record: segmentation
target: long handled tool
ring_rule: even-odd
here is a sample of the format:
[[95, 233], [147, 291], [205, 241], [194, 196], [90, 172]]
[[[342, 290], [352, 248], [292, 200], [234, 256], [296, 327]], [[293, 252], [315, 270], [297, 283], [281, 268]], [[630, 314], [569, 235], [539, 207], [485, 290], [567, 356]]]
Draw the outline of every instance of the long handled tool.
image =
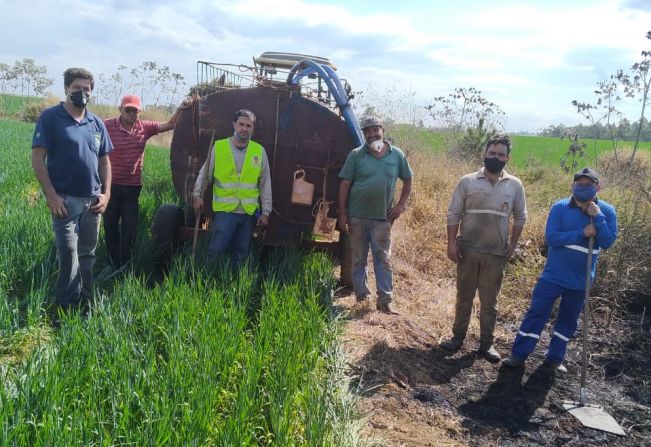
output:
[[[586, 276], [585, 299], [583, 313], [583, 327], [581, 379], [579, 398], [579, 402], [571, 401], [564, 401], [563, 408], [579, 420], [584, 426], [612, 433], [626, 437], [626, 434], [621, 427], [610, 414], [606, 412], [599, 406], [586, 404], [587, 394], [586, 382], [587, 382], [588, 355], [589, 347], [588, 343], [589, 327], [590, 302], [589, 298], [591, 283], [592, 260], [594, 244], [594, 237], [589, 237]], [[593, 221], [591, 216], [590, 222], [592, 225]]]
[[[193, 237], [192, 252], [192, 259], [196, 259], [196, 250], [198, 235], [199, 226], [201, 218], [201, 210], [197, 210], [195, 213], [195, 221]], [[211, 159], [213, 152], [213, 148], [215, 133], [213, 129], [208, 150], [207, 159], [208, 162], [206, 171], [209, 171], [210, 164], [209, 160]], [[203, 196], [207, 176], [211, 173], [205, 171], [202, 180], [201, 188], [200, 191]]]

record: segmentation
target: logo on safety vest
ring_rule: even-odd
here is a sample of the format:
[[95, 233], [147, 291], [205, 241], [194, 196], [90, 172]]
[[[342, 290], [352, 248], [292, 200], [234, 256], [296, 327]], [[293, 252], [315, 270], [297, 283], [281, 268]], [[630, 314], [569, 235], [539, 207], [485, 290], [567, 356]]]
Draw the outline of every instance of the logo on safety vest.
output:
[[260, 167], [261, 165], [261, 161], [259, 156], [255, 155], [252, 158], [252, 165], [255, 167]]

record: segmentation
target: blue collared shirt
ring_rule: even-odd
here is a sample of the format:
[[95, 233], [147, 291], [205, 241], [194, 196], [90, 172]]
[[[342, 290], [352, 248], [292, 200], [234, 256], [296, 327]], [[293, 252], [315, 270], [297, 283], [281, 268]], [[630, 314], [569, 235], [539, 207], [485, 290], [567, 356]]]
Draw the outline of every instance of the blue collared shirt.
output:
[[77, 122], [61, 104], [45, 109], [39, 117], [37, 121], [33, 137], [32, 148], [43, 147], [47, 150], [47, 157], [46, 162], [49, 175], [54, 188], [58, 194], [82, 197], [90, 197], [98, 195], [101, 191], [101, 182], [99, 172], [99, 158], [107, 155], [113, 148], [108, 132], [102, 120], [87, 109], [81, 122]]
[[[585, 290], [586, 282], [588, 247], [588, 239], [584, 235], [584, 227], [590, 223], [590, 217], [574, 204], [574, 200], [566, 198], [553, 203], [547, 221], [545, 233], [545, 238], [549, 247], [546, 263], [541, 278], [571, 290]], [[597, 233], [594, 242], [590, 275], [593, 282], [599, 252], [610, 247], [616, 240], [618, 231], [615, 207], [600, 199], [598, 203], [601, 212], [593, 218]]]

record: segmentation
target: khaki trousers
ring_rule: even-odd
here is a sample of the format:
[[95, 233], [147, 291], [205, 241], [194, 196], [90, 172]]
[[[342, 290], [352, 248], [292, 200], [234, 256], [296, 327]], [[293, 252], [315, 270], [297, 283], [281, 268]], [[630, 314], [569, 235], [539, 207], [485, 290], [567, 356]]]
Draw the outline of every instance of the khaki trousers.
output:
[[469, 325], [475, 293], [479, 291], [480, 305], [480, 349], [486, 349], [493, 344], [493, 334], [497, 312], [497, 297], [501, 287], [506, 258], [502, 256], [472, 252], [473, 251], [462, 251], [462, 258], [457, 265], [457, 296], [453, 329], [453, 337], [460, 340], [464, 339]]

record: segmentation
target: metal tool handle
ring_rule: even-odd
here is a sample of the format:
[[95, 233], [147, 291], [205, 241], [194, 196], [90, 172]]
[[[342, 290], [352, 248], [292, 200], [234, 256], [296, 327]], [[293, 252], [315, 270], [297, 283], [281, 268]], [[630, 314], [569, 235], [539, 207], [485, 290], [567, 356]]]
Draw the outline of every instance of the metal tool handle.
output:
[[[579, 402], [580, 406], [584, 406], [587, 397], [586, 386], [586, 379], [588, 364], [588, 356], [589, 346], [588, 348], [589, 332], [590, 301], [589, 299], [591, 284], [592, 261], [594, 242], [594, 237], [590, 237], [588, 243], [588, 250], [586, 274], [585, 296], [583, 312], [583, 338], [582, 357], [581, 380]], [[590, 224], [593, 224], [594, 220], [592, 216], [590, 218]]]

